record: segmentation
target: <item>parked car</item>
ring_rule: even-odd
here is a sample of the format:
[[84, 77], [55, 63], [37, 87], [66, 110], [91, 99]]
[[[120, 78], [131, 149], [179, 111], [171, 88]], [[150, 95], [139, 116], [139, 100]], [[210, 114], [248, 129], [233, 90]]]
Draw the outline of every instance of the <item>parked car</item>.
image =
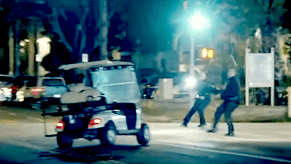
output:
[[8, 100], [7, 99], [4, 95], [3, 91], [1, 89], [0, 91], [0, 104], [4, 101]]
[[129, 62], [109, 61], [98, 61], [94, 62], [81, 63], [59, 66], [59, 70], [64, 72], [69, 71], [79, 71], [85, 73], [85, 89], [77, 91], [68, 92], [62, 95], [61, 100], [62, 106], [67, 106], [67, 108], [61, 108], [61, 111], [55, 112], [44, 112], [43, 115], [58, 116], [64, 116], [56, 125], [56, 134], [46, 135], [47, 137], [56, 136], [57, 138], [57, 143], [60, 148], [67, 148], [72, 146], [74, 139], [83, 138], [88, 140], [99, 139], [102, 145], [114, 145], [116, 137], [116, 135], [135, 135], [138, 142], [142, 145], [147, 145], [150, 139], [150, 135], [149, 126], [145, 123], [142, 122], [142, 109], [138, 104], [140, 97], [139, 89], [133, 64]]
[[153, 86], [149, 84], [147, 84], [147, 85], [143, 87], [142, 92], [142, 99], [153, 99], [154, 97], [154, 93], [158, 88], [158, 86]]
[[30, 103], [43, 103], [50, 102], [48, 103], [58, 104], [60, 100], [62, 94], [68, 91], [64, 78], [60, 77], [31, 77], [31, 78], [24, 81], [24, 85], [18, 90], [23, 91], [24, 101]]
[[3, 101], [11, 99], [11, 87], [13, 83], [14, 77], [13, 75], [7, 75], [1, 74], [0, 77], [0, 91], [5, 100], [3, 100]]

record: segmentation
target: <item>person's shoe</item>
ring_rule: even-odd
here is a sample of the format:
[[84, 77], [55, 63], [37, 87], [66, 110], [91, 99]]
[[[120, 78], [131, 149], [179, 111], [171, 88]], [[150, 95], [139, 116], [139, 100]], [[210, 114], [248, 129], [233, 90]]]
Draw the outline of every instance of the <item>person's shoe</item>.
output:
[[234, 133], [232, 132], [225, 134], [225, 136], [234, 136]]
[[213, 128], [207, 131], [209, 133], [215, 133], [216, 131], [217, 130]]
[[183, 123], [182, 122], [181, 127], [187, 127], [187, 124]]
[[202, 124], [198, 125], [198, 127], [203, 127], [207, 125], [205, 124]]

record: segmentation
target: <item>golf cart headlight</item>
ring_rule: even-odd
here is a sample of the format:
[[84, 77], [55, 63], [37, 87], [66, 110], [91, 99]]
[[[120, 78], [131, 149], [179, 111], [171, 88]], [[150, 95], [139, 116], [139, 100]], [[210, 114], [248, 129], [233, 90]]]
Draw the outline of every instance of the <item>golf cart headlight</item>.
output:
[[192, 77], [188, 77], [187, 79], [186, 77], [185, 84], [187, 88], [194, 88], [196, 84], [196, 79]]

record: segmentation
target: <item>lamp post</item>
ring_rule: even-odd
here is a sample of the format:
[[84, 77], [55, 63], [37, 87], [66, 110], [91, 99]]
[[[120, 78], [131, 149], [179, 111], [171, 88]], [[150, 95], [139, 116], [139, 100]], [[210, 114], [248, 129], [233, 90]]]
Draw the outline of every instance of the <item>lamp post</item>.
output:
[[[199, 33], [203, 31], [207, 28], [210, 27], [209, 19], [205, 16], [203, 15], [206, 15], [201, 12], [199, 10], [195, 12], [193, 17], [191, 18], [189, 24], [190, 22], [191, 27], [189, 27], [193, 30], [190, 35], [191, 39], [190, 44], [190, 51], [189, 70], [189, 74], [191, 78], [194, 78], [195, 62], [195, 33], [196, 35], [198, 31]], [[190, 92], [190, 97], [194, 97], [193, 92]]]
[[195, 65], [194, 61], [195, 63], [195, 57], [194, 59], [195, 55], [195, 40], [194, 36], [191, 35], [191, 40], [190, 44], [191, 42], [190, 51], [190, 58], [189, 63], [190, 61], [189, 66], [189, 74], [191, 78], [194, 78], [194, 69]]

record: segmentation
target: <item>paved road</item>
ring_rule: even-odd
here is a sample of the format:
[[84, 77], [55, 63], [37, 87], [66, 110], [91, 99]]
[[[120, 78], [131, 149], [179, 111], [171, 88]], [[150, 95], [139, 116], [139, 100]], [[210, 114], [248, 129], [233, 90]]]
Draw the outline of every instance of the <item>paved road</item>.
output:
[[[291, 142], [290, 123], [254, 124], [249, 124], [241, 123], [235, 124], [237, 130], [236, 137], [227, 137], [223, 135], [227, 127], [220, 125], [220, 131], [215, 134], [210, 134], [205, 132], [206, 129], [198, 129], [196, 123], [190, 124], [188, 128], [181, 128], [177, 123], [149, 123], [151, 129], [152, 139], [149, 146], [144, 147], [137, 144], [135, 136], [119, 136], [115, 147], [110, 148], [100, 146], [98, 140], [88, 141], [81, 139], [75, 141], [73, 147], [69, 149], [63, 150], [58, 149], [55, 138], [47, 138], [43, 137], [43, 125], [39, 123], [1, 123], [0, 126], [1, 131], [0, 136], [0, 163], [6, 163], [6, 161], [20, 163], [53, 163], [58, 164], [74, 162], [79, 163], [235, 163], [291, 163]], [[52, 128], [55, 124], [49, 124]]]
[[[74, 142], [73, 148], [62, 150], [58, 149], [55, 137], [49, 138], [44, 138], [44, 127], [40, 115], [41, 111], [28, 110], [23, 108], [13, 109], [2, 107], [0, 109], [0, 127], [1, 131], [0, 136], [0, 163], [23, 163], [27, 164], [50, 163], [59, 164], [75, 162], [76, 163], [224, 163], [291, 163], [291, 123], [235, 123], [235, 137], [226, 137], [227, 128], [225, 123], [220, 123], [218, 132], [214, 134], [210, 134], [206, 132], [210, 125], [203, 129], [197, 127], [198, 123], [190, 123], [187, 128], [180, 127], [180, 123], [149, 123], [151, 131], [152, 139], [149, 146], [144, 147], [139, 145], [134, 136], [119, 136], [115, 147], [101, 147], [98, 140], [88, 141], [83, 139], [79, 139]], [[49, 133], [54, 133], [55, 123], [47, 124]], [[56, 122], [58, 119], [49, 120], [49, 122]]]

